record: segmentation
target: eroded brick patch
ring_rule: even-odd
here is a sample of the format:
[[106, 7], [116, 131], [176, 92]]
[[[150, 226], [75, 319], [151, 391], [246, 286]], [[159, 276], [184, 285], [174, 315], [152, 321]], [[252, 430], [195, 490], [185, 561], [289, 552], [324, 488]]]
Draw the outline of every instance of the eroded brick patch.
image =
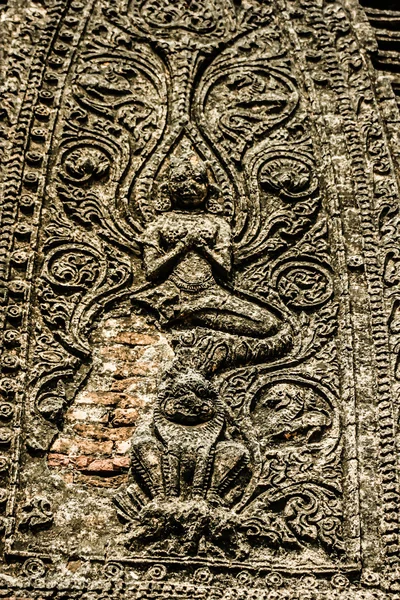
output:
[[67, 483], [83, 483], [99, 487], [117, 487], [126, 480], [130, 462], [130, 441], [139, 417], [149, 410], [155, 397], [158, 378], [165, 365], [174, 356], [166, 338], [141, 316], [133, 315], [105, 319], [99, 326], [93, 338], [93, 368], [84, 388], [80, 391], [65, 415], [64, 430], [54, 442], [48, 455], [48, 466], [59, 473]]

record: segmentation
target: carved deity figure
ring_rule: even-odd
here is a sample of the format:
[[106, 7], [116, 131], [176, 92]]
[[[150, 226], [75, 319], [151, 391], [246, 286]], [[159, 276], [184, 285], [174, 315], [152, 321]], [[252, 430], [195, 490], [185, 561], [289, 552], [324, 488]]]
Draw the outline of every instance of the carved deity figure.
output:
[[226, 219], [218, 213], [219, 206], [215, 199], [207, 167], [194, 152], [187, 152], [180, 157], [171, 157], [167, 185], [162, 188], [161, 204], [170, 207], [148, 225], [142, 237], [144, 247], [143, 258], [148, 279], [155, 282], [156, 286], [137, 297], [147, 300], [160, 313], [162, 323], [170, 325], [185, 323], [243, 336], [262, 338], [270, 337], [277, 333], [282, 325], [281, 319], [267, 307], [236, 293], [229, 285], [232, 268], [232, 249], [231, 228]]
[[[167, 181], [158, 188], [159, 213], [143, 232], [143, 259], [149, 285], [134, 294], [134, 299], [145, 302], [159, 312], [161, 325], [173, 328], [177, 336], [174, 361], [161, 378], [157, 400], [151, 415], [139, 422], [132, 440], [131, 468], [131, 484], [127, 491], [128, 502], [119, 496], [116, 503], [126, 515], [134, 504], [140, 527], [132, 533], [134, 539], [153, 540], [168, 538], [172, 531], [179, 530], [185, 539], [195, 531], [197, 536], [209, 529], [209, 519], [216, 518], [215, 508], [224, 524], [235, 519], [231, 507], [242, 495], [251, 477], [251, 456], [246, 435], [235, 423], [213, 380], [217, 370], [224, 367], [279, 358], [291, 347], [292, 329], [272, 307], [232, 287], [232, 232], [229, 224], [222, 214], [218, 196], [207, 166], [193, 151], [186, 149], [169, 160]], [[175, 520], [182, 511], [182, 522], [178, 526]], [[188, 337], [187, 324], [193, 326]]]

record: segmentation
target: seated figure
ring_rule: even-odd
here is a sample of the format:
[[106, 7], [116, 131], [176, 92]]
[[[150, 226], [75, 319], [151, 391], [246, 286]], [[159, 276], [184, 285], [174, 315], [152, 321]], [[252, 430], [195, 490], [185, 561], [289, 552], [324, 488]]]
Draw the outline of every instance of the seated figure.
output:
[[[152, 416], [139, 422], [132, 441], [131, 467], [131, 483], [125, 496], [116, 499], [121, 514], [131, 514], [131, 520], [142, 524], [133, 534], [135, 540], [158, 540], [182, 529], [189, 538], [191, 533], [210, 530], [209, 524], [219, 514], [222, 524], [235, 519], [232, 506], [243, 494], [251, 475], [250, 452], [243, 433], [236, 428], [228, 408], [211, 382], [218, 369], [279, 358], [291, 349], [293, 334], [290, 324], [284, 322], [278, 311], [230, 286], [232, 271], [232, 242], [230, 225], [218, 209], [207, 168], [195, 153], [187, 152], [170, 160], [167, 184], [163, 186], [160, 200], [165, 209], [146, 228], [142, 236], [144, 265], [149, 285], [133, 294], [133, 299], [147, 304], [158, 312], [161, 324], [178, 332], [173, 366], [163, 374]], [[185, 336], [187, 324], [191, 326], [190, 336]]]
[[154, 282], [154, 286], [135, 296], [140, 300], [144, 300], [159, 312], [161, 323], [167, 325], [190, 324], [239, 335], [264, 339], [275, 335], [282, 327], [282, 319], [265, 305], [235, 293], [229, 286], [232, 268], [232, 251], [231, 228], [226, 219], [218, 213], [217, 203], [213, 197], [209, 174], [205, 165], [196, 154], [188, 152], [178, 158], [170, 158], [168, 180], [161, 203], [169, 209], [162, 212], [147, 226], [142, 237], [144, 264], [148, 280]]

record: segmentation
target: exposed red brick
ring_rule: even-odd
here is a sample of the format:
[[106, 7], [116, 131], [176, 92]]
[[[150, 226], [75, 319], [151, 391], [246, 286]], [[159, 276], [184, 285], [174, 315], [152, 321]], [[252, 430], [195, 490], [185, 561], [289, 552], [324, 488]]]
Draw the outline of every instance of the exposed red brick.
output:
[[100, 474], [111, 475], [115, 473], [119, 473], [124, 470], [128, 469], [130, 461], [129, 457], [122, 456], [122, 457], [111, 458], [107, 459], [98, 459], [91, 461], [86, 456], [86, 465], [82, 460], [79, 465], [76, 463], [79, 469], [83, 470], [88, 473], [96, 473]]
[[115, 468], [122, 469], [128, 469], [130, 465], [130, 460], [129, 456], [123, 456], [121, 457], [116, 457], [113, 459], [113, 463], [115, 467]]
[[88, 424], [78, 423], [73, 426], [74, 431], [78, 434], [84, 437], [89, 437], [98, 440], [106, 440], [121, 441], [131, 439], [133, 432], [133, 427], [120, 427], [115, 429], [93, 424]]
[[48, 466], [50, 467], [57, 468], [66, 467], [68, 466], [70, 462], [68, 457], [63, 454], [61, 454], [50, 452], [48, 455]]
[[153, 394], [156, 392], [157, 384], [157, 379], [154, 377], [148, 378], [144, 378], [141, 376], [135, 376], [137, 377], [132, 377], [121, 380], [117, 380], [112, 383], [111, 389], [116, 392], [120, 392], [128, 394], [139, 394], [137, 393]]
[[124, 478], [130, 464], [130, 452], [132, 435], [141, 414], [147, 411], [156, 393], [158, 377], [165, 358], [170, 356], [170, 348], [166, 339], [141, 316], [133, 315], [123, 318], [118, 316], [105, 319], [92, 338], [94, 345], [94, 360], [92, 372], [88, 379], [86, 387], [79, 393], [65, 415], [65, 430], [54, 443], [49, 456], [49, 467], [60, 469], [60, 475], [69, 484], [75, 485], [80, 482], [98, 487], [117, 487], [120, 476]]
[[129, 377], [131, 378], [127, 378], [119, 380], [113, 382], [111, 387], [112, 391], [123, 392], [127, 392], [133, 390], [137, 387], [141, 380], [141, 377]]
[[112, 458], [106, 459], [98, 459], [87, 463], [84, 467], [79, 467], [87, 472], [91, 472], [109, 474], [114, 472], [115, 469]]
[[118, 454], [127, 454], [130, 452], [131, 444], [131, 440], [123, 440], [125, 441], [116, 442], [115, 445], [115, 452]]
[[119, 364], [115, 370], [113, 374], [114, 378], [127, 378], [135, 376], [143, 376], [153, 375], [157, 373], [159, 369], [159, 365], [153, 362], [148, 362], [139, 361], [135, 362], [128, 362], [125, 364]]
[[101, 348], [100, 354], [106, 360], [112, 360], [126, 362], [134, 362], [141, 358], [146, 350], [146, 348], [142, 346], [138, 347], [133, 347], [118, 345], [114, 345], [116, 346], [112, 346]]
[[59, 438], [53, 443], [52, 451], [61, 454], [65, 454], [70, 456], [82, 454], [92, 455], [99, 454], [111, 454], [113, 447], [113, 442], [111, 441], [97, 442], [89, 440], [83, 440], [67, 438]]
[[79, 570], [79, 569], [82, 565], [82, 561], [80, 560], [70, 560], [67, 564], [66, 566], [68, 570], [74, 573]]
[[76, 448], [76, 443], [71, 441], [69, 438], [58, 438], [56, 440], [52, 446], [52, 451], [55, 453], [69, 455], [71, 452], [74, 445]]
[[93, 404], [107, 406], [114, 406], [120, 403], [124, 399], [125, 395], [117, 392], [101, 391], [92, 392], [85, 391], [77, 396], [76, 400], [77, 404]]
[[74, 421], [74, 420], [79, 421], [91, 422], [102, 423], [107, 423], [109, 419], [109, 415], [108, 411], [104, 408], [101, 410], [98, 409], [101, 407], [96, 407], [90, 408], [90, 406], [86, 409], [80, 408], [76, 408], [72, 409], [69, 413], [69, 420]]
[[79, 442], [79, 447], [80, 451], [84, 454], [92, 455], [97, 454], [107, 455], [111, 454], [113, 447], [113, 442], [111, 441], [98, 442], [94, 442], [90, 440], [83, 440]]
[[139, 412], [133, 408], [128, 409], [116, 409], [112, 418], [112, 422], [113, 426], [117, 427], [122, 426], [131, 426], [135, 425], [139, 417]]
[[138, 409], [142, 408], [145, 404], [144, 400], [135, 395], [127, 394], [121, 394], [122, 398], [118, 405], [119, 410], [120, 409], [126, 409], [133, 408]]
[[85, 456], [78, 456], [73, 459], [73, 464], [79, 469], [86, 469], [92, 460], [91, 457]]

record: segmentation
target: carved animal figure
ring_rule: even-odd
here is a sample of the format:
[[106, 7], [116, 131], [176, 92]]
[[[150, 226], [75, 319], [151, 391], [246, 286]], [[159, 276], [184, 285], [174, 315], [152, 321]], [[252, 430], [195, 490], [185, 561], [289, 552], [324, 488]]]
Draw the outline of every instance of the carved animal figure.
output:
[[313, 441], [332, 422], [326, 407], [319, 404], [316, 399], [316, 395], [310, 390], [304, 388], [292, 387], [284, 382], [272, 387], [256, 409], [253, 418], [255, 423], [259, 423], [260, 433], [267, 439], [274, 440], [290, 438], [294, 433], [305, 437], [306, 442]]
[[164, 498], [167, 496], [188, 498], [193, 497], [207, 497], [211, 500], [222, 503], [221, 494], [230, 482], [249, 461], [248, 450], [237, 441], [219, 441], [223, 436], [226, 419], [226, 409], [210, 382], [197, 372], [189, 369], [183, 372], [167, 376], [160, 387], [157, 405], [154, 410], [152, 428], [135, 436], [132, 445], [132, 463], [139, 471], [152, 497]]

